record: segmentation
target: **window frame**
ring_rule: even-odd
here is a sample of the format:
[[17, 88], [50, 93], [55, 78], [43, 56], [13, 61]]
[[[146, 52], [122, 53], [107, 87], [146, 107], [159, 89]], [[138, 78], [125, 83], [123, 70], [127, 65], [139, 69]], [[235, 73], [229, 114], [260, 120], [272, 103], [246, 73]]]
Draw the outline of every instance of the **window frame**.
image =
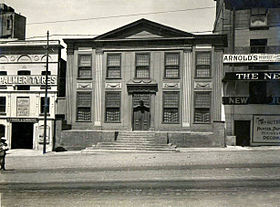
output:
[[[260, 39], [250, 39], [250, 53], [266, 53], [267, 51], [267, 45], [268, 39], [264, 38]], [[255, 49], [257, 50], [264, 49], [264, 51], [260, 52], [259, 51], [255, 52], [251, 50], [254, 50]], [[265, 44], [256, 44], [258, 41], [261, 42], [263, 41]]]
[[[121, 91], [105, 91], [105, 100], [104, 121], [106, 123], [121, 123], [121, 101], [122, 103], [121, 98]], [[107, 98], [108, 94], [118, 94], [119, 98], [119, 107], [107, 107]], [[119, 110], [119, 120], [113, 120], [115, 121], [108, 120], [107, 115], [107, 109], [116, 109], [118, 108]]]
[[[3, 99], [4, 100], [4, 104], [2, 105], [0, 100], [0, 115], [6, 115], [6, 112], [7, 100], [6, 96], [0, 96], [0, 99]], [[4, 110], [2, 112], [1, 109], [3, 106]]]
[[[195, 78], [198, 79], [211, 79], [212, 77], [212, 51], [196, 51], [195, 54]], [[209, 76], [201, 77], [197, 76], [198, 65], [199, 66], [209, 66], [207, 65], [199, 65], [197, 64], [198, 60], [198, 54], [202, 54], [203, 53], [208, 53], [210, 56], [209, 71]]]
[[[106, 79], [121, 79], [122, 77], [122, 70], [121, 72], [122, 64], [121, 65], [122, 60], [121, 53], [107, 53], [106, 66]], [[119, 61], [119, 66], [109, 66], [109, 56], [115, 56], [118, 55], [119, 57], [120, 63]], [[107, 76], [109, 75], [109, 70], [110, 68], [114, 68], [114, 70], [116, 70], [115, 68], [119, 68], [119, 70], [120, 76], [118, 77], [111, 77]]]
[[[40, 97], [40, 116], [43, 115], [44, 115], [44, 107], [45, 97]], [[51, 114], [50, 113], [50, 97], [47, 97], [47, 115]]]
[[[162, 96], [162, 123], [165, 124], [179, 124], [180, 122], [180, 91], [163, 91]], [[173, 109], [177, 109], [178, 116], [178, 120], [174, 122], [166, 122], [164, 119], [164, 113], [166, 109]], [[165, 107], [165, 102], [166, 98], [164, 94], [176, 94], [178, 99], [178, 106], [176, 108], [174, 107]]]
[[[78, 61], [77, 68], [78, 66], [77, 75], [77, 79], [86, 80], [91, 80], [93, 75], [92, 66], [93, 61], [92, 58], [92, 54], [78, 54]], [[80, 62], [81, 56], [90, 56], [90, 66], [80, 66]], [[89, 77], [87, 76], [88, 77], [84, 76], [80, 76], [80, 71], [84, 71], [82, 70], [86, 71], [90, 71], [90, 75]]]
[[[142, 52], [140, 53], [135, 53], [135, 79], [150, 79], [151, 77], [150, 78], [151, 72], [151, 54], [148, 52]], [[148, 63], [149, 63], [148, 66], [137, 66], [137, 56], [139, 55], [148, 55], [149, 60]], [[142, 78], [144, 77], [137, 77], [137, 67], [147, 67], [148, 73], [149, 74], [148, 77]]]
[[[90, 91], [77, 91], [76, 94], [76, 122], [92, 122], [92, 92]], [[89, 94], [90, 100], [90, 105], [88, 106], [79, 106], [78, 99], [78, 94], [84, 94], [82, 93], [87, 94]], [[88, 120], [84, 120], [78, 119], [78, 113], [79, 109], [78, 111], [79, 108], [89, 108], [90, 115], [90, 119]]]
[[[194, 106], [193, 119], [193, 123], [196, 124], [211, 124], [212, 120], [211, 114], [212, 106], [212, 93], [209, 91], [195, 91], [194, 94]], [[200, 107], [196, 106], [197, 95], [199, 94], [208, 94], [209, 96], [209, 108], [207, 107]], [[195, 116], [197, 110], [204, 110], [207, 109], [209, 114], [209, 122], [201, 121], [203, 122], [196, 121]]]
[[[165, 52], [164, 55], [164, 78], [167, 79], [180, 79], [180, 52]], [[178, 65], [167, 65], [166, 62], [167, 58], [165, 57], [170, 54], [174, 54], [178, 55]], [[168, 67], [172, 67], [172, 68], [172, 70], [178, 70], [178, 76], [176, 77], [167, 77], [166, 72], [166, 71]], [[177, 67], [179, 68], [175, 69], [173, 67]]]

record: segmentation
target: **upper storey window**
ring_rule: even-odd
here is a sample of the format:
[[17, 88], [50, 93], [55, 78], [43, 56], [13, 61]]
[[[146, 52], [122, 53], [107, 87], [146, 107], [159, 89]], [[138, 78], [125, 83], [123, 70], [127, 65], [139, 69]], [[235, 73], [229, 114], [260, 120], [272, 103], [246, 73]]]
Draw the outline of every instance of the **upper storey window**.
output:
[[148, 79], [150, 78], [150, 55], [147, 53], [143, 53], [139, 54], [136, 54], [136, 73], [135, 77], [137, 78], [141, 78]]
[[267, 40], [268, 39], [251, 39], [250, 42], [251, 53], [264, 53], [266, 52]]
[[165, 78], [179, 78], [179, 53], [165, 53]]
[[78, 58], [78, 78], [83, 79], [91, 79], [92, 75], [92, 56], [90, 55], [79, 55]]
[[251, 28], [257, 28], [266, 27], [268, 26], [267, 21], [267, 9], [265, 8], [252, 8], [251, 10], [250, 27]]
[[211, 76], [211, 52], [197, 52], [196, 55], [196, 72], [195, 74], [196, 78], [210, 78]]
[[[18, 71], [17, 73], [19, 76], [23, 76], [27, 75], [27, 76], [31, 75], [31, 71], [23, 70], [22, 71]], [[17, 90], [30, 90], [30, 86], [28, 85], [18, 85], [17, 88]]]
[[107, 57], [107, 78], [116, 79], [121, 78], [121, 54], [108, 54]]

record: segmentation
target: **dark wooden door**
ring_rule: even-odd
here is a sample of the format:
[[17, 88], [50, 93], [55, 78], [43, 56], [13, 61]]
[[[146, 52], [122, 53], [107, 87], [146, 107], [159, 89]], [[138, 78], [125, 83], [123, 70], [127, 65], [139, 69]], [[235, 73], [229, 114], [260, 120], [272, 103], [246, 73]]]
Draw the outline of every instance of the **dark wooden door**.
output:
[[250, 130], [251, 122], [248, 120], [235, 120], [234, 123], [234, 130], [236, 138], [236, 145], [239, 146], [249, 146], [250, 144]]
[[133, 130], [149, 130], [150, 126], [150, 94], [134, 94], [133, 97]]

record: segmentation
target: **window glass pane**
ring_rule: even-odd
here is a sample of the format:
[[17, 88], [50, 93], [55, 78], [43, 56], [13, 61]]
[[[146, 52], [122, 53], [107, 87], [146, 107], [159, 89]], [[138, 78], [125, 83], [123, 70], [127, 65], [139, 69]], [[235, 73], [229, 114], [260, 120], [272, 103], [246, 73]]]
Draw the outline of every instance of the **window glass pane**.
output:
[[77, 106], [82, 107], [90, 107], [91, 105], [91, 93], [86, 92], [82, 93], [84, 92], [81, 92], [77, 93]]
[[136, 66], [149, 66], [149, 54], [136, 54]]
[[108, 66], [120, 66], [120, 62], [121, 58], [120, 54], [109, 54], [108, 57]]
[[89, 68], [79, 68], [78, 75], [78, 77], [83, 78], [90, 78], [91, 76], [91, 69]]
[[197, 54], [197, 60], [196, 64], [199, 65], [210, 65], [211, 61], [211, 53], [207, 52], [208, 53], [204, 52], [200, 52], [198, 53]]
[[78, 107], [77, 110], [77, 120], [90, 121], [91, 119], [91, 113], [90, 108], [86, 107]]
[[149, 68], [145, 67], [137, 67], [136, 70], [136, 77], [139, 78], [149, 78]]
[[179, 65], [179, 54], [175, 53], [167, 53], [165, 58], [166, 64], [167, 65]]
[[210, 121], [210, 110], [208, 109], [195, 109], [194, 120], [195, 122], [200, 123], [209, 123]]
[[[45, 97], [41, 97], [41, 109], [40, 113], [44, 113], [44, 107], [45, 101]], [[49, 109], [50, 99], [48, 96], [47, 101], [47, 113], [49, 113]]]
[[90, 67], [91, 65], [91, 55], [79, 55], [79, 67]]
[[167, 93], [165, 91], [164, 96], [164, 107], [167, 108], [175, 108], [173, 107], [177, 108], [179, 105], [179, 97], [177, 92]]
[[32, 73], [29, 71], [18, 71], [18, 75], [30, 75]]
[[106, 121], [109, 122], [119, 121], [120, 119], [120, 109], [118, 108], [107, 108], [106, 111]]
[[6, 97], [0, 97], [0, 112], [5, 112], [6, 110], [5, 111], [6, 107]]
[[165, 72], [165, 77], [168, 78], [178, 78], [179, 76], [179, 68], [177, 67], [166, 67]]
[[163, 118], [163, 122], [168, 123], [175, 123], [179, 122], [179, 116], [178, 109], [174, 109], [176, 108], [172, 109], [166, 108], [165, 110], [164, 108]]
[[0, 71], [0, 75], [7, 75], [7, 71]]
[[107, 92], [106, 95], [106, 107], [120, 107], [120, 93], [118, 92]]
[[196, 93], [195, 96], [195, 107], [198, 108], [210, 108], [211, 104], [211, 98], [210, 93]]
[[108, 78], [120, 78], [121, 76], [120, 70], [117, 68], [118, 69], [114, 68], [108, 68], [107, 75]]
[[196, 71], [196, 77], [210, 77], [210, 69], [197, 68]]

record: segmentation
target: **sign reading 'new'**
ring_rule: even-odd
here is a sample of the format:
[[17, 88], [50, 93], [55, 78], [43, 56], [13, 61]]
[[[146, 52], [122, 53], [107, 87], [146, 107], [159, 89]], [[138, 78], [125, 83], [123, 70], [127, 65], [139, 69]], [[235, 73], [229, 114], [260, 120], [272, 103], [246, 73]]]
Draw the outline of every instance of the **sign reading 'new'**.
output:
[[223, 57], [223, 63], [259, 63], [276, 62], [280, 62], [280, 54], [224, 54]]
[[[45, 76], [37, 75], [28, 75], [24, 76], [20, 75], [3, 75], [1, 76], [0, 77], [0, 85], [45, 85], [46, 81], [45, 82], [46, 78]], [[49, 75], [48, 78], [48, 85], [57, 85], [57, 76], [51, 75]]]

